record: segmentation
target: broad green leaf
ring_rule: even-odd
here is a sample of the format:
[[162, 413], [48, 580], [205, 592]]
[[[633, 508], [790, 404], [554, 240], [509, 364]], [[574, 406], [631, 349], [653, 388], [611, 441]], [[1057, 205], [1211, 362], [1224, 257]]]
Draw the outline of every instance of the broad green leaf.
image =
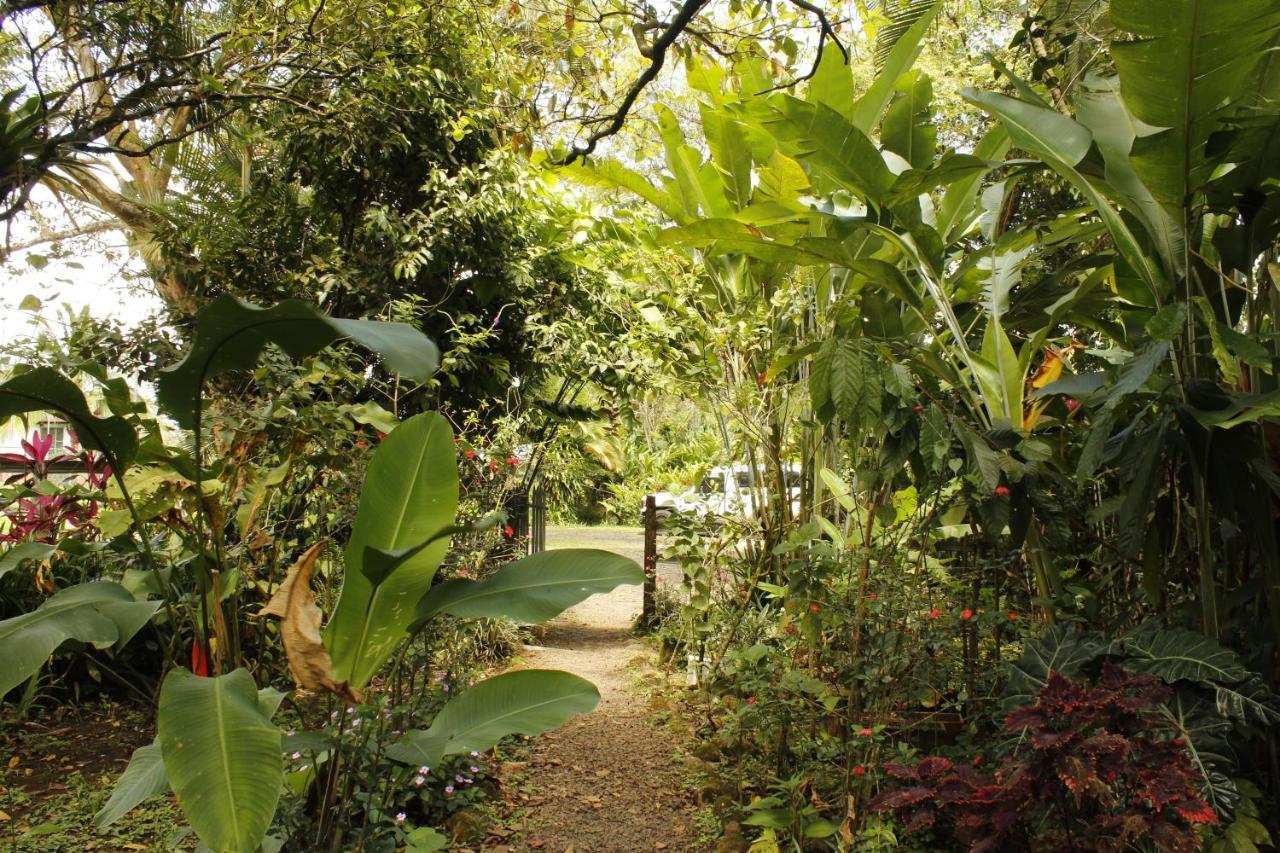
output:
[[824, 46], [822, 55], [814, 75], [809, 82], [806, 99], [811, 103], [823, 105], [838, 113], [847, 120], [852, 120], [854, 101], [852, 71], [848, 59], [838, 45], [828, 41]]
[[52, 555], [57, 549], [56, 545], [39, 542], [23, 542], [12, 546], [0, 556], [0, 578], [10, 571], [18, 567], [25, 561], [30, 560], [43, 561]]
[[1111, 42], [1111, 54], [1119, 74], [1123, 98], [1135, 116], [1149, 125], [1168, 130], [1138, 139], [1132, 154], [1135, 169], [1160, 203], [1178, 214], [1194, 192], [1206, 181], [1215, 164], [1206, 155], [1206, 144], [1225, 113], [1253, 91], [1253, 75], [1268, 51], [1275, 49], [1280, 26], [1280, 6], [1272, 0], [1234, 0], [1228, 4], [1211, 0], [1167, 0], [1156, 5], [1142, 0], [1113, 0], [1110, 9], [1111, 25], [1137, 38], [1117, 38]]
[[167, 794], [170, 790], [159, 743], [155, 741], [149, 744], [135, 749], [128, 765], [116, 784], [109, 799], [94, 817], [95, 826], [102, 828], [116, 821], [142, 802], [152, 797]]
[[1077, 120], [1089, 129], [1104, 159], [1106, 183], [1118, 194], [1125, 205], [1144, 225], [1167, 269], [1181, 273], [1184, 263], [1185, 236], [1182, 231], [1181, 218], [1175, 221], [1167, 208], [1160, 204], [1135, 170], [1131, 155], [1135, 141], [1141, 136], [1148, 136], [1160, 130], [1142, 122], [1130, 113], [1121, 98], [1118, 79], [1089, 77], [1074, 100]]
[[847, 512], [853, 512], [856, 508], [856, 504], [847, 483], [835, 472], [828, 468], [822, 468], [819, 472], [820, 479], [840, 505]]
[[890, 105], [881, 128], [881, 140], [884, 147], [900, 155], [915, 169], [925, 169], [933, 162], [937, 144], [937, 133], [933, 123], [932, 102], [933, 92], [931, 80], [927, 75], [916, 71], [910, 71], [903, 75], [895, 86], [896, 97]]
[[591, 712], [599, 702], [599, 693], [591, 683], [573, 674], [551, 670], [523, 670], [505, 673], [475, 684], [447, 703], [427, 730], [412, 730], [386, 750], [389, 758], [403, 763], [435, 766], [442, 756], [490, 749], [506, 736], [517, 734], [531, 736], [559, 727], [572, 716]]
[[1032, 704], [1036, 693], [1047, 685], [1049, 673], [1056, 672], [1074, 680], [1080, 677], [1084, 668], [1106, 652], [1107, 645], [1098, 634], [1082, 631], [1074, 624], [1051, 625], [1043, 636], [1026, 642], [1022, 656], [1009, 667], [1009, 674], [1001, 706], [1006, 711]]
[[675, 115], [669, 108], [660, 105], [657, 109], [658, 123], [667, 157], [667, 166], [674, 176], [676, 189], [685, 214], [690, 217], [726, 217], [732, 215], [733, 209], [725, 194], [725, 189], [713, 164], [704, 164], [698, 151], [686, 143], [683, 132]]
[[1233, 683], [1240, 682], [1250, 675], [1235, 653], [1202, 634], [1180, 629], [1164, 627], [1155, 622], [1147, 622], [1122, 638], [1120, 644], [1127, 656], [1125, 666], [1130, 670], [1150, 673], [1170, 683], [1180, 680]]
[[13, 377], [0, 385], [0, 423], [13, 416], [34, 412], [56, 412], [64, 416], [75, 431], [80, 444], [85, 448], [101, 452], [107, 456], [115, 471], [120, 472], [132, 462], [137, 453], [138, 443], [134, 430], [124, 418], [117, 416], [99, 418], [92, 413], [83, 393], [73, 382], [50, 368], [37, 368]]
[[822, 179], [829, 187], [845, 189], [867, 202], [879, 205], [883, 203], [894, 180], [879, 151], [863, 131], [852, 125], [829, 107], [812, 104], [787, 95], [775, 95], [769, 101], [769, 116], [765, 121], [766, 130], [777, 140], [784, 153], [808, 165], [811, 179]]
[[363, 570], [366, 546], [389, 552], [417, 546], [454, 522], [459, 497], [454, 441], [448, 422], [437, 413], [423, 413], [405, 421], [377, 447], [370, 462], [345, 558], [345, 573], [340, 598], [324, 634], [336, 679], [362, 689], [404, 637], [418, 602], [427, 591], [447, 548], [447, 540], [438, 540], [406, 560], [375, 589]]
[[1105, 224], [1121, 256], [1138, 274], [1155, 300], [1159, 298], [1161, 278], [1142, 247], [1120, 215], [1093, 182], [1075, 168], [1087, 154], [1092, 143], [1092, 135], [1084, 126], [1052, 109], [998, 94], [966, 88], [961, 91], [965, 99], [992, 112], [1000, 118], [1015, 144], [1040, 158], [1052, 169], [1072, 183], [1089, 201]]
[[426, 381], [438, 368], [439, 356], [436, 346], [419, 330], [405, 323], [330, 318], [314, 306], [299, 300], [286, 300], [265, 309], [224, 293], [199, 313], [190, 350], [180, 362], [162, 371], [158, 381], [158, 402], [184, 428], [192, 428], [196, 420], [202, 387], [207, 380], [225, 372], [252, 368], [268, 344], [275, 344], [292, 358], [306, 357], [346, 337], [380, 355], [391, 369], [414, 381]]
[[348, 404], [339, 407], [339, 410], [361, 424], [372, 426], [381, 433], [388, 434], [393, 431], [399, 422], [395, 415], [371, 400], [358, 405]]
[[252, 853], [261, 844], [273, 817], [282, 786], [284, 767], [280, 732], [263, 712], [254, 680], [246, 670], [238, 669], [219, 677], [199, 677], [184, 669], [170, 670], [161, 688], [157, 720], [157, 735], [165, 772], [183, 812], [203, 844], [214, 850]]
[[507, 618], [521, 624], [539, 624], [594, 594], [608, 592], [622, 584], [642, 584], [646, 577], [636, 561], [606, 551], [591, 549], [561, 549], [542, 552], [506, 564], [489, 576], [477, 581], [455, 578], [433, 587], [417, 605], [417, 621], [422, 622], [442, 612], [465, 618]]
[[0, 696], [20, 684], [40, 669], [62, 643], [74, 640], [101, 649], [122, 647], [152, 617], [160, 602], [137, 601], [122, 585], [105, 581], [95, 581], [64, 589], [56, 593], [35, 610], [0, 622]]
[[605, 159], [586, 164], [578, 163], [561, 167], [561, 171], [579, 182], [587, 185], [621, 189], [628, 191], [647, 201], [676, 223], [683, 222], [688, 218], [679, 201], [666, 192], [655, 187], [640, 174], [612, 160]]
[[751, 150], [745, 139], [746, 133], [745, 127], [728, 112], [702, 104], [700, 108], [704, 133], [711, 156], [711, 162], [720, 174], [724, 193], [732, 209], [740, 212], [750, 204], [752, 187], [752, 163]]
[[[936, 216], [936, 226], [945, 243], [949, 243], [966, 233], [977, 218], [975, 205], [986, 171], [971, 173], [950, 185], [938, 206]], [[985, 161], [999, 161], [1005, 157], [1011, 145], [1010, 136], [1003, 124], [998, 124], [986, 133], [974, 149], [973, 156]]]
[[883, 57], [879, 72], [871, 85], [855, 104], [850, 123], [865, 134], [870, 134], [879, 121], [881, 115], [892, 96], [894, 83], [909, 70], [920, 53], [923, 36], [943, 6], [942, 0], [936, 0], [930, 4], [914, 3], [912, 9], [913, 13], [919, 15], [904, 32], [893, 41], [893, 46]]

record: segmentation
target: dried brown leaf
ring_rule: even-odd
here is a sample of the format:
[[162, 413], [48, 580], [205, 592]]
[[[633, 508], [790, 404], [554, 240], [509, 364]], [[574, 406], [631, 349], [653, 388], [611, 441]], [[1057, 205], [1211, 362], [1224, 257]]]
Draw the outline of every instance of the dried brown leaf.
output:
[[331, 658], [322, 641], [321, 632], [322, 615], [310, 588], [311, 577], [322, 543], [317, 543], [307, 550], [288, 571], [285, 579], [267, 604], [259, 611], [258, 616], [275, 616], [281, 620], [281, 633], [290, 670], [298, 684], [306, 689], [330, 691], [354, 701], [362, 701], [363, 695], [345, 682], [336, 681], [333, 676]]

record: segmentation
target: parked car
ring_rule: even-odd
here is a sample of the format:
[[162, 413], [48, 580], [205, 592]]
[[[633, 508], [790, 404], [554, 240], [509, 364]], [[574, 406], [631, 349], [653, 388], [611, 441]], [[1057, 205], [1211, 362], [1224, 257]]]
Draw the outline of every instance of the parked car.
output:
[[[655, 492], [655, 509], [659, 522], [677, 513], [691, 513], [699, 515], [739, 516], [752, 519], [758, 517], [757, 491], [753, 486], [753, 474], [751, 468], [743, 463], [729, 466], [716, 466], [709, 471], [697, 488], [678, 494], [667, 491]], [[800, 492], [798, 483], [800, 471], [798, 466], [788, 463], [784, 468], [784, 476], [787, 482], [793, 513], [798, 513]], [[643, 522], [645, 507], [641, 506], [641, 518]]]

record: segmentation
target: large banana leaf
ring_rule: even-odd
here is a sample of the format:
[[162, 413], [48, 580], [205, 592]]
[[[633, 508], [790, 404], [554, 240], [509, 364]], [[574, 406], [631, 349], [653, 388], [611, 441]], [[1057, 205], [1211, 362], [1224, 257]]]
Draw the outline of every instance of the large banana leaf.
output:
[[166, 677], [160, 693], [156, 732], [163, 760], [164, 771], [184, 814], [204, 845], [214, 850], [253, 853], [262, 841], [271, 822], [281, 790], [283, 774], [282, 736], [260, 704], [254, 680], [246, 670], [238, 669], [217, 678], [199, 677], [184, 669], [174, 669]]
[[160, 745], [157, 741], [135, 749], [128, 765], [118, 781], [108, 801], [94, 816], [94, 824], [101, 828], [113, 823], [146, 799], [170, 792], [170, 787], [164, 766]]
[[380, 355], [393, 370], [410, 379], [425, 382], [438, 367], [438, 349], [422, 332], [408, 324], [331, 318], [314, 306], [299, 300], [286, 300], [265, 309], [224, 293], [200, 312], [191, 346], [183, 360], [161, 372], [158, 382], [158, 399], [162, 407], [185, 429], [194, 426], [203, 382], [225, 372], [252, 368], [268, 344], [276, 344], [294, 359], [308, 356], [343, 338], [349, 338]]
[[344, 579], [339, 601], [324, 634], [336, 679], [361, 689], [404, 637], [419, 600], [427, 592], [448, 544], [447, 538], [438, 539], [407, 558], [376, 586], [363, 570], [367, 547], [390, 552], [417, 546], [453, 523], [457, 512], [458, 484], [453, 434], [447, 421], [437, 413], [423, 413], [405, 421], [378, 446], [370, 463], [346, 554]]
[[435, 766], [442, 756], [493, 748], [503, 737], [514, 734], [535, 735], [556, 728], [575, 715], [592, 712], [599, 700], [599, 693], [591, 683], [573, 674], [552, 670], [521, 670], [498, 675], [472, 686], [445, 705], [428, 730], [413, 730], [387, 749], [387, 755], [394, 760], [415, 765]]
[[523, 624], [537, 624], [547, 620], [594, 594], [607, 592], [623, 584], [642, 584], [645, 578], [643, 570], [635, 561], [610, 552], [593, 549], [562, 549], [543, 552], [509, 563], [482, 580], [452, 579], [432, 588], [417, 605], [417, 619], [420, 623], [443, 611], [461, 617], [508, 618]]
[[[164, 765], [160, 743], [157, 738], [151, 743], [135, 749], [125, 770], [117, 782], [108, 801], [94, 816], [95, 825], [102, 828], [118, 820], [139, 804], [152, 797], [169, 793], [171, 789]], [[270, 720], [287, 694], [268, 686], [258, 690], [257, 699], [259, 711]]]
[[138, 446], [137, 435], [125, 419], [115, 415], [104, 418], [97, 417], [92, 413], [80, 388], [56, 371], [48, 368], [37, 368], [13, 377], [0, 385], [0, 422], [14, 416], [31, 412], [47, 411], [61, 413], [75, 430], [79, 442], [83, 447], [103, 453], [111, 464], [114, 471], [121, 472], [136, 457]]
[[871, 133], [892, 96], [893, 88], [899, 77], [911, 68], [920, 52], [923, 36], [942, 8], [942, 0], [912, 0], [886, 31], [882, 44], [888, 46], [888, 50], [877, 49], [877, 65], [879, 72], [872, 84], [854, 106], [850, 123], [865, 134]]
[[920, 72], [912, 71], [901, 76], [894, 89], [896, 96], [889, 108], [881, 127], [881, 139], [883, 147], [900, 155], [915, 169], [926, 168], [933, 162], [937, 143], [937, 131], [933, 120], [932, 101], [933, 95], [932, 82], [928, 76]]
[[1146, 0], [1112, 0], [1110, 11], [1112, 25], [1138, 38], [1112, 41], [1111, 52], [1120, 77], [1123, 97], [1133, 114], [1145, 123], [1168, 130], [1136, 140], [1133, 155], [1134, 167], [1161, 205], [1180, 212], [1193, 192], [1207, 180], [1215, 165], [1205, 152], [1210, 135], [1219, 128], [1223, 115], [1253, 90], [1256, 69], [1269, 51], [1276, 49], [1280, 28], [1280, 5], [1272, 0], [1165, 0], [1159, 4]]
[[807, 164], [811, 178], [824, 183], [828, 189], [845, 189], [865, 201], [878, 206], [884, 203], [894, 181], [894, 176], [885, 163], [883, 156], [863, 131], [826, 106], [811, 103], [786, 95], [776, 95], [768, 101], [769, 109], [764, 128], [777, 140], [783, 152]]
[[0, 622], [0, 696], [21, 683], [39, 670], [60, 645], [69, 641], [78, 641], [98, 648], [121, 647], [150, 619], [159, 606], [159, 602], [137, 601], [124, 587], [112, 582], [98, 581], [78, 585], [59, 591], [35, 610]]
[[1143, 281], [1156, 303], [1162, 291], [1162, 278], [1143, 247], [1119, 213], [1096, 185], [1076, 168], [1088, 153], [1093, 141], [1092, 135], [1086, 127], [1070, 118], [1042, 105], [998, 94], [966, 88], [962, 90], [963, 97], [999, 117], [1016, 145], [1040, 158], [1051, 168], [1074, 185], [1089, 201], [1107, 228], [1120, 255]]

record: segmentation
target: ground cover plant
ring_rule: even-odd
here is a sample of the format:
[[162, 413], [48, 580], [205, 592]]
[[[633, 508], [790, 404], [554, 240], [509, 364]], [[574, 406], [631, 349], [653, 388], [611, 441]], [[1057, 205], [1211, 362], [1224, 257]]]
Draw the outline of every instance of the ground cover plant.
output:
[[[436, 849], [462, 845], [459, 815], [504, 807], [502, 745], [540, 737], [601, 700], [578, 673], [523, 667], [521, 638], [595, 595], [645, 581], [636, 561], [592, 548], [540, 552], [541, 518], [637, 525], [648, 494], [665, 492], [656, 608], [638, 621], [686, 690], [671, 704], [699, 824], [659, 842], [737, 850], [1267, 850], [1280, 835], [1280, 389], [1276, 381], [1280, 270], [1280, 11], [1272, 1], [882, 0], [837, 4], [686, 0], [663, 9], [627, 3], [200, 4], [130, 1], [20, 4], [0, 14], [0, 210], [33, 273], [74, 258], [61, 241], [123, 232], [134, 273], [157, 300], [158, 323], [129, 330], [70, 309], [53, 325], [35, 296], [12, 307], [44, 320], [0, 351], [0, 427], [15, 431], [0, 490], [0, 680], [6, 728], [35, 742], [10, 770], [27, 844], [57, 833], [58, 818], [12, 775], [46, 747], [38, 732], [57, 707], [119, 709], [148, 728], [92, 820], [103, 838], [141, 838], [128, 824], [181, 814], [185, 842], [213, 849]], [[574, 641], [589, 649], [629, 641], [574, 622]], [[628, 704], [619, 692], [591, 720]]]

